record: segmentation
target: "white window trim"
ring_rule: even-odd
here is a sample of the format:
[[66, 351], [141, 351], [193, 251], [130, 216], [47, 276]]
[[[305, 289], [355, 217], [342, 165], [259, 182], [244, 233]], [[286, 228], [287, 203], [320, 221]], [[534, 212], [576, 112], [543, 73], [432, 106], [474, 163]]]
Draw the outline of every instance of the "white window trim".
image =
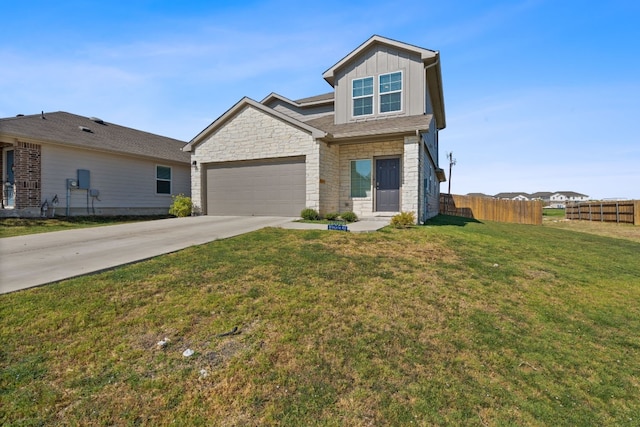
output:
[[[404, 88], [405, 84], [404, 79], [404, 70], [398, 70], [381, 74], [378, 75], [377, 83], [377, 87], [375, 88], [374, 93], [377, 92], [378, 104], [379, 107], [378, 114], [383, 115], [396, 114], [404, 112]], [[401, 77], [401, 89], [398, 91], [383, 92], [385, 93], [380, 92], [380, 81], [382, 76], [386, 76], [398, 73], [400, 73]], [[400, 109], [391, 111], [383, 112], [381, 110], [382, 104], [381, 99], [382, 95], [392, 94], [400, 92]]]
[[[168, 165], [156, 164], [154, 170], [154, 176], [155, 196], [171, 196], [173, 193], [173, 180], [174, 176], [172, 167]], [[168, 181], [170, 185], [169, 193], [159, 193], [157, 190], [157, 185], [158, 181]], [[164, 167], [169, 169], [171, 174], [171, 178], [169, 180], [163, 179], [158, 178], [158, 167]]]
[[[356, 119], [364, 117], [369, 117], [375, 115], [376, 109], [376, 102], [375, 104], [376, 96], [376, 80], [374, 75], [360, 77], [351, 79], [351, 93], [350, 91], [351, 99], [351, 109], [350, 113], [352, 118]], [[373, 91], [371, 95], [367, 95], [355, 97], [353, 95], [353, 86], [355, 81], [371, 78], [373, 82]], [[367, 114], [357, 115], [354, 114], [354, 104], [356, 99], [361, 99], [371, 97], [372, 101], [372, 105], [371, 114]]]

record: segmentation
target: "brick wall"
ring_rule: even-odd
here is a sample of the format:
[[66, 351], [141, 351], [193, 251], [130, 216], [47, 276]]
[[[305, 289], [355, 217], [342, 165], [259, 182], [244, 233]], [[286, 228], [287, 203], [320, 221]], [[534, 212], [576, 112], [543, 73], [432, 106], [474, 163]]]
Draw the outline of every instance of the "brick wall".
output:
[[4, 206], [4, 177], [5, 179], [4, 170], [4, 151], [0, 143], [0, 177], [2, 177], [2, 181], [1, 182], [2, 188], [0, 188], [0, 200], [3, 202], [0, 206]]
[[15, 175], [16, 192], [15, 201], [17, 209], [32, 208], [39, 208], [41, 203], [41, 145], [18, 141], [14, 149]]

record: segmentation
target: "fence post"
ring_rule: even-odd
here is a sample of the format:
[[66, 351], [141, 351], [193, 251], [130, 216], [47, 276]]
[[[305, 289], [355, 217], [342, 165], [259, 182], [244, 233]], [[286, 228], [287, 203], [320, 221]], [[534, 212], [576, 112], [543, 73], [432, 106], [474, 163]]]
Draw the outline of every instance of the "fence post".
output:
[[640, 226], [640, 200], [635, 200], [633, 203], [633, 215], [634, 219], [633, 221], [634, 225], [639, 226]]

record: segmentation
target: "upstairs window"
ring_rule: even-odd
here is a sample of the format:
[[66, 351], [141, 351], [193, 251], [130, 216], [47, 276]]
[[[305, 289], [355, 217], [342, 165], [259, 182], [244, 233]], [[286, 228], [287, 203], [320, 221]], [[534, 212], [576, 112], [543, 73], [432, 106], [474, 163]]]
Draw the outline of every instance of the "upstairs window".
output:
[[367, 77], [365, 78], [353, 80], [352, 85], [353, 111], [353, 116], [373, 115], [373, 77]]
[[171, 194], [171, 186], [172, 172], [171, 167], [157, 165], [156, 168], [156, 194]]
[[402, 99], [402, 72], [395, 72], [393, 73], [380, 75], [379, 80], [380, 106], [380, 112], [383, 113], [397, 111], [401, 111]]

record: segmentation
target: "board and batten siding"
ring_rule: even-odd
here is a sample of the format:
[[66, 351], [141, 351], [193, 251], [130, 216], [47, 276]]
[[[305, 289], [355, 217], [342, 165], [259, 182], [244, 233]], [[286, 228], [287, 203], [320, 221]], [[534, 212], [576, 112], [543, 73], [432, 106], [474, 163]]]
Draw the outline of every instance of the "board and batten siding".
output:
[[[94, 200], [93, 206], [97, 215], [151, 213], [166, 214], [172, 202], [171, 195], [156, 195], [156, 166], [160, 165], [172, 167], [172, 186], [171, 193], [175, 195], [179, 194], [190, 195], [190, 164], [174, 163], [162, 160], [144, 159], [129, 156], [58, 146], [42, 145], [42, 200], [51, 202], [52, 198], [57, 194], [59, 201], [57, 213], [64, 214], [66, 207], [66, 178], [77, 178], [77, 169], [84, 169], [90, 171], [90, 187], [99, 191], [99, 200]], [[71, 190], [70, 195], [70, 205], [73, 214], [87, 214], [87, 190]], [[88, 204], [91, 208], [91, 197]]]
[[[335, 115], [337, 124], [346, 123], [357, 120], [352, 116], [352, 102], [351, 83], [353, 79], [368, 77], [374, 77], [374, 112], [373, 116], [358, 117], [359, 120], [381, 117], [419, 115], [424, 114], [426, 110], [425, 87], [425, 73], [423, 64], [419, 55], [410, 53], [406, 51], [385, 46], [376, 46], [360, 54], [351, 64], [338, 72], [336, 76], [335, 89]], [[379, 75], [398, 71], [403, 71], [402, 112], [379, 114]]]

